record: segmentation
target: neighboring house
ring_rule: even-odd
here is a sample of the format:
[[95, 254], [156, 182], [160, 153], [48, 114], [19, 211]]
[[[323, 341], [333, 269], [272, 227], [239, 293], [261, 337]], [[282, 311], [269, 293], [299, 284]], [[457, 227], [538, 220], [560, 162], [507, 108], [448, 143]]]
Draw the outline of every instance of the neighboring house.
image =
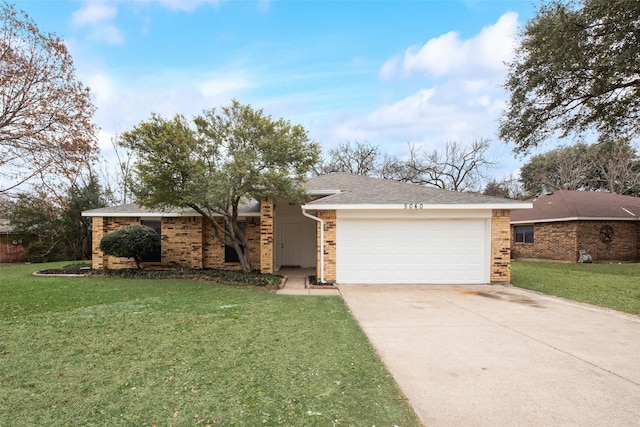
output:
[[[453, 192], [416, 185], [344, 173], [337, 173], [309, 179], [305, 186], [312, 201], [302, 205], [281, 201], [264, 199], [243, 207], [240, 213], [248, 238], [252, 266], [264, 273], [274, 273], [283, 267], [315, 268], [319, 282], [388, 284], [396, 283], [435, 284], [476, 284], [510, 281], [510, 234], [509, 225], [511, 209], [530, 208], [531, 204], [470, 193]], [[161, 235], [162, 249], [156, 263], [168, 267], [207, 268], [239, 268], [233, 253], [213, 237], [211, 227], [195, 212], [188, 210], [175, 210], [168, 212], [154, 212], [131, 204], [88, 211], [82, 215], [93, 217], [93, 268], [120, 268], [133, 266], [133, 261], [103, 255], [99, 249], [99, 242], [104, 235], [123, 225], [140, 223], [155, 226]]]
[[576, 262], [579, 258], [579, 250], [587, 250], [594, 261], [640, 261], [640, 198], [603, 192], [577, 191], [560, 190], [554, 193], [537, 197], [531, 201], [533, 209], [514, 211], [511, 216], [512, 238], [512, 253], [515, 258], [545, 259]]
[[22, 239], [16, 234], [8, 219], [0, 218], [0, 263], [10, 263], [23, 262], [27, 260], [26, 251], [23, 245]]

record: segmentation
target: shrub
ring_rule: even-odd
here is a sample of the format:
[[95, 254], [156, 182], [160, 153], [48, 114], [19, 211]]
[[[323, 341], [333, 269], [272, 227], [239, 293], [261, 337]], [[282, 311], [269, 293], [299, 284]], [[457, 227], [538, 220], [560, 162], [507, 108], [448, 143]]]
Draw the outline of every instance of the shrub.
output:
[[44, 242], [33, 242], [28, 246], [27, 251], [27, 257], [30, 263], [43, 263], [49, 261], [49, 256], [51, 252], [51, 245]]
[[141, 268], [140, 264], [145, 256], [149, 255], [160, 249], [160, 237], [156, 231], [149, 227], [141, 225], [130, 225], [118, 229], [102, 238], [100, 244], [101, 251], [108, 255], [112, 255], [118, 257], [133, 258], [138, 268]]

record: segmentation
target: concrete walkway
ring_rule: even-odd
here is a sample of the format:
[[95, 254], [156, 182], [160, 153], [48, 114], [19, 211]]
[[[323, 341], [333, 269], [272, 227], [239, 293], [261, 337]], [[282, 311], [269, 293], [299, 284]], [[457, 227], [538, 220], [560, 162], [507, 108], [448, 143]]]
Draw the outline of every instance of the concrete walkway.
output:
[[341, 294], [386, 365], [426, 426], [640, 426], [640, 318], [504, 286], [468, 286], [340, 285]]
[[304, 295], [327, 296], [339, 296], [340, 294], [338, 288], [326, 289], [313, 289], [308, 286], [308, 277], [315, 274], [315, 269], [288, 268], [284, 268], [277, 271], [276, 273], [285, 277], [286, 279], [284, 287], [275, 292], [278, 294], [285, 295]]

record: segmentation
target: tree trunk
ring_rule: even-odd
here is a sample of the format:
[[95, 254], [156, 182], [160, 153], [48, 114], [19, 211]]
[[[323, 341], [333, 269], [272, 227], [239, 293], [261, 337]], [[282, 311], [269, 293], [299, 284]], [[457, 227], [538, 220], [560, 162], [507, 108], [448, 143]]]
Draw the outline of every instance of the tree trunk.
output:
[[250, 259], [249, 251], [248, 247], [245, 247], [243, 252], [241, 245], [234, 245], [234, 248], [236, 251], [244, 273], [251, 273], [252, 269]]

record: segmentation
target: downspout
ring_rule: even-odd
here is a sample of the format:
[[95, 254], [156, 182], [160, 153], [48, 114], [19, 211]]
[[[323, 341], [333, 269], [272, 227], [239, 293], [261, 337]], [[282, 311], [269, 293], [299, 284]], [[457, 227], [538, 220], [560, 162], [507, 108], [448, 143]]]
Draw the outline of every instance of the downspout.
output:
[[307, 213], [304, 208], [301, 207], [302, 215], [315, 221], [320, 224], [320, 283], [325, 284], [324, 275], [324, 224], [323, 220], [318, 217], [312, 215]]

